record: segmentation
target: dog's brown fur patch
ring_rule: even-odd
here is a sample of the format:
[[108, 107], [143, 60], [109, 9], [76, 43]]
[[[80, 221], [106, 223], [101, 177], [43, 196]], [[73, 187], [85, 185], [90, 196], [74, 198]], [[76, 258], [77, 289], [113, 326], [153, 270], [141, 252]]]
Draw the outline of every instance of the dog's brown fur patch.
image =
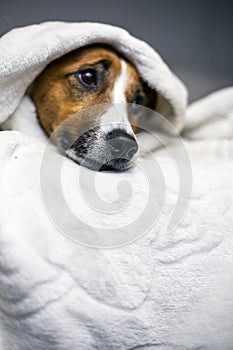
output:
[[[36, 107], [39, 120], [48, 135], [49, 135], [66, 119], [82, 110], [95, 105], [110, 103], [110, 97], [116, 77], [120, 75], [121, 69], [120, 58], [113, 52], [104, 48], [92, 47], [74, 51], [51, 63], [41, 74], [34, 83], [32, 88], [31, 95]], [[102, 60], [109, 60], [111, 63], [106, 81], [102, 89], [93, 93], [80, 89], [78, 82], [73, 73], [82, 67], [92, 66]]]
[[[100, 115], [97, 108], [95, 113], [88, 113], [88, 119], [81, 116], [85, 114], [81, 113], [79, 118], [77, 114], [92, 106], [107, 104], [111, 102], [110, 99], [114, 84], [121, 71], [121, 65], [120, 56], [111, 49], [96, 45], [73, 51], [54, 61], [46, 67], [46, 68], [35, 81], [31, 90], [31, 95], [36, 107], [39, 120], [46, 133], [50, 136], [55, 131], [57, 127], [67, 119], [74, 116], [75, 120], [75, 128], [80, 129], [86, 122], [94, 124]], [[97, 67], [100, 62], [105, 60], [110, 62], [104, 81], [101, 87], [91, 92], [84, 89], [76, 79], [75, 74], [81, 67]], [[138, 72], [133, 65], [127, 62], [128, 81], [126, 93], [127, 102], [132, 102], [134, 97], [135, 92], [141, 82]], [[72, 129], [74, 124], [68, 123]], [[133, 126], [135, 132], [137, 128]]]

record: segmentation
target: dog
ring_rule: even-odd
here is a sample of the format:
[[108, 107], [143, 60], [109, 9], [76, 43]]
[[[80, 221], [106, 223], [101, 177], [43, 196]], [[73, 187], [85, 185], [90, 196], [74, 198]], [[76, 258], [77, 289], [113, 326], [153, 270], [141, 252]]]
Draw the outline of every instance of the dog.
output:
[[138, 118], [143, 116], [143, 106], [154, 109], [156, 98], [156, 94], [142, 81], [136, 68], [131, 63], [112, 48], [102, 45], [91, 45], [73, 51], [50, 63], [34, 82], [30, 90], [30, 96], [35, 104], [39, 122], [46, 133], [60, 149], [70, 158], [79, 164], [96, 171], [106, 171], [110, 170], [119, 171], [127, 169], [132, 165], [138, 154], [138, 145], [136, 134], [139, 130], [136, 126]]

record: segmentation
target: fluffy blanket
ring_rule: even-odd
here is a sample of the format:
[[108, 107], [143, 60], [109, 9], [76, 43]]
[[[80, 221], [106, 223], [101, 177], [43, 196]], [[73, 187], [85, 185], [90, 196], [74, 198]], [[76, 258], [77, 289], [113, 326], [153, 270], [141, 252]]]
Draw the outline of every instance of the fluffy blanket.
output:
[[[2, 37], [0, 44], [0, 114], [1, 128], [5, 130], [0, 132], [0, 350], [135, 349], [184, 350], [189, 349], [233, 350], [233, 237], [232, 233], [233, 223], [232, 207], [233, 193], [233, 88], [224, 89], [186, 107], [187, 94], [184, 86], [152, 48], [120, 28], [94, 23], [71, 23], [53, 22], [16, 29]], [[166, 146], [140, 158], [137, 166], [124, 173], [95, 173], [59, 155], [47, 140], [37, 121], [35, 108], [26, 91], [38, 74], [53, 60], [74, 49], [92, 43], [109, 43], [135, 64], [142, 77], [159, 95], [157, 110], [184, 136], [161, 134], [151, 129], [150, 137]], [[147, 146], [146, 136], [142, 141], [142, 148]]]

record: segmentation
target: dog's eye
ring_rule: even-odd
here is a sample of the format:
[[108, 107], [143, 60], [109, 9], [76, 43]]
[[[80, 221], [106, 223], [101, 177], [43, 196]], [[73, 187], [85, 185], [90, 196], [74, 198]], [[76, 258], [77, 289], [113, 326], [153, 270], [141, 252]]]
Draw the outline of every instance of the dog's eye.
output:
[[141, 94], [137, 94], [136, 99], [135, 97], [134, 103], [138, 105], [143, 105], [145, 97]]
[[141, 110], [141, 106], [144, 104], [145, 98], [142, 94], [138, 93], [135, 97], [133, 101], [132, 100], [131, 108], [134, 113], [139, 113]]
[[98, 81], [97, 77], [97, 73], [95, 69], [91, 68], [89, 68], [78, 72], [78, 74], [76, 76], [82, 84], [88, 87], [92, 87], [92, 88], [97, 86]]

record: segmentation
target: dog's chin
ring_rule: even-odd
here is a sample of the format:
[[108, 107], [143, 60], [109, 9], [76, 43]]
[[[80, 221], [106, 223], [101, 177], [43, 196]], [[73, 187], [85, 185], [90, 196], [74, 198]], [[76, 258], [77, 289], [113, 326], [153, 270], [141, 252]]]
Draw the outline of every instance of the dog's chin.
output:
[[110, 172], [110, 171], [114, 172], [118, 172], [123, 171], [129, 169], [132, 165], [132, 164], [129, 160], [123, 159], [118, 159], [112, 160], [105, 162], [101, 162], [97, 160], [83, 159], [81, 160], [76, 160], [76, 161], [78, 164], [87, 168], [94, 171], [105, 172]]
[[129, 160], [125, 159], [116, 159], [108, 161], [102, 165], [99, 169], [99, 171], [123, 171], [129, 169], [133, 164]]
[[133, 166], [133, 164], [130, 160], [126, 159], [115, 159], [104, 161], [100, 159], [94, 159], [87, 156], [80, 156], [75, 153], [76, 152], [70, 151], [66, 151], [66, 156], [74, 161], [81, 166], [85, 167], [94, 171], [101, 171], [99, 172], [107, 171], [111, 171], [118, 172], [126, 170]]

